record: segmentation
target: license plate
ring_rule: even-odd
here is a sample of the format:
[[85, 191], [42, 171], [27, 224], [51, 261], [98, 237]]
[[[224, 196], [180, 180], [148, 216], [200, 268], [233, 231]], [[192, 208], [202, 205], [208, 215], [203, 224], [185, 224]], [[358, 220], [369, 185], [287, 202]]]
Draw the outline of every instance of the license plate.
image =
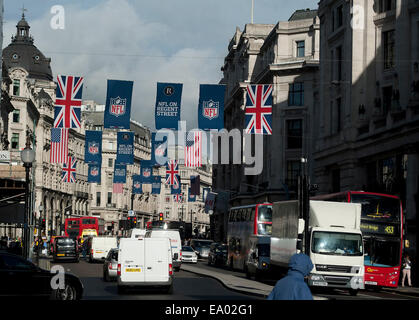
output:
[[377, 285], [377, 282], [369, 281], [365, 281], [365, 284], [370, 285]]
[[126, 272], [141, 272], [141, 268], [126, 268], [126, 270], [125, 268]]
[[103, 253], [103, 251], [96, 251], [96, 253]]
[[57, 254], [57, 256], [65, 256], [65, 254]]
[[318, 286], [328, 286], [327, 282], [325, 282], [313, 281], [313, 285]]

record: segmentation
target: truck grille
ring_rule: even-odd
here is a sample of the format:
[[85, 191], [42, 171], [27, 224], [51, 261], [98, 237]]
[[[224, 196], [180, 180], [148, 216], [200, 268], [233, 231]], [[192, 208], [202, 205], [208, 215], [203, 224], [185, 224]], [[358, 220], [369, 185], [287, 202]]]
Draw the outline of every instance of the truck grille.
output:
[[319, 271], [330, 272], [351, 273], [351, 266], [347, 266], [329, 265], [316, 265], [316, 269]]
[[344, 286], [350, 281], [350, 277], [344, 277], [328, 276], [324, 276], [324, 278], [330, 286], [331, 285], [335, 285]]

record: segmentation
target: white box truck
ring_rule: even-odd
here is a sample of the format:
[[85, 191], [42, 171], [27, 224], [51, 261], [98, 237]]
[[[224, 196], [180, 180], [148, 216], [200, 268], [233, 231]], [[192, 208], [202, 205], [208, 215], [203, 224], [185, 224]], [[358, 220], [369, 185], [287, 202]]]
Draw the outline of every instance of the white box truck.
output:
[[[351, 295], [356, 295], [359, 289], [364, 289], [364, 271], [363, 240], [360, 228], [361, 210], [361, 205], [353, 203], [344, 203], [310, 200], [308, 235], [310, 240], [308, 251], [314, 266], [308, 278], [308, 285], [313, 286], [348, 289]], [[304, 229], [305, 221], [299, 218], [299, 210], [298, 201], [284, 201], [273, 203], [273, 209], [271, 247], [270, 255], [272, 265], [283, 268], [287, 268], [291, 256], [301, 251], [304, 240]]]
[[102, 260], [104, 261], [107, 256], [109, 251], [114, 248], [118, 248], [118, 242], [116, 237], [93, 237], [89, 239], [89, 246], [90, 250], [89, 255], [89, 262], [93, 262], [95, 260]]
[[179, 271], [181, 266], [182, 260], [181, 261], [182, 255], [182, 244], [180, 234], [178, 230], [170, 229], [153, 229], [147, 231], [145, 237], [150, 238], [166, 238], [170, 239], [172, 253], [173, 267], [174, 271]]
[[147, 230], [145, 229], [135, 228], [130, 230], [130, 234], [128, 238], [134, 238], [145, 237]]
[[173, 278], [172, 255], [170, 240], [167, 238], [121, 238], [119, 247], [117, 277], [118, 293], [122, 293], [127, 288], [155, 286], [162, 287], [168, 293], [172, 293], [173, 287]]

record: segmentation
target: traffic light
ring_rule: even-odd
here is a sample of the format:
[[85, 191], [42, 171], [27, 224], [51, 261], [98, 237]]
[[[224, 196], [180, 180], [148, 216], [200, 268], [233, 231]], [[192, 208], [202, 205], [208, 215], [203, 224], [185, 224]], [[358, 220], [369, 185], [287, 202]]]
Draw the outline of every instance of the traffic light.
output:
[[132, 228], [132, 224], [131, 217], [128, 217], [127, 219], [128, 223], [127, 224], [127, 228], [130, 229]]
[[112, 230], [114, 230], [114, 221], [112, 221], [111, 225], [112, 223]]
[[137, 216], [133, 217], [133, 227], [135, 228], [137, 225], [137, 217], [135, 217]]
[[39, 221], [40, 229], [45, 229], [46, 227], [46, 219], [44, 218], [40, 218], [40, 223]]
[[163, 221], [163, 213], [159, 213], [159, 221]]

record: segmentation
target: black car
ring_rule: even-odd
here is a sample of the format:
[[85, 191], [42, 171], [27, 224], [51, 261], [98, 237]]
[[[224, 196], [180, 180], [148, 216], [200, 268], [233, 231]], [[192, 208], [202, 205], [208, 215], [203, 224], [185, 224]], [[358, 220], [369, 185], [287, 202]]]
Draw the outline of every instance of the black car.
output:
[[23, 297], [21, 296], [47, 298], [54, 300], [80, 300], [83, 294], [83, 286], [79, 278], [74, 275], [65, 272], [63, 278], [60, 274], [55, 272], [51, 272], [40, 268], [31, 262], [19, 256], [5, 252], [0, 251], [0, 297]]
[[210, 245], [210, 249], [208, 255], [208, 265], [214, 264], [212, 265], [226, 266], [227, 260], [227, 252], [228, 248], [226, 244], [217, 243], [213, 243]]
[[70, 260], [74, 261], [79, 262], [79, 247], [77, 242], [76, 239], [71, 238], [67, 237], [56, 237], [54, 241], [53, 260], [55, 262], [59, 260]]

